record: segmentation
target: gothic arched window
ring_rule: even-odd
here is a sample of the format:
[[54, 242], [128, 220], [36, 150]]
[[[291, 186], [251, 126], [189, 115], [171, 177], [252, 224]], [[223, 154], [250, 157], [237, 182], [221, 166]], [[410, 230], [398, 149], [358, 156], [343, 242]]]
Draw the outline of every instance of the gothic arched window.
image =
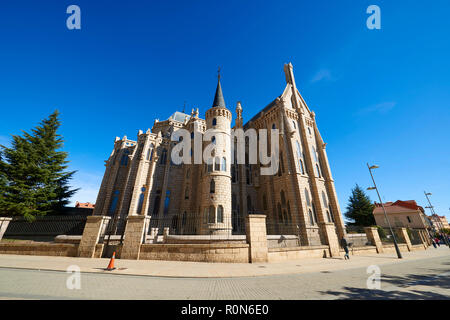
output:
[[314, 225], [314, 221], [313, 214], [311, 210], [312, 209], [308, 209], [308, 213], [309, 217], [310, 225]]
[[220, 159], [221, 158], [217, 157], [215, 159], [215, 165], [214, 170], [216, 171], [220, 171]]
[[208, 223], [215, 223], [215, 208], [214, 206], [210, 206], [209, 209]]
[[210, 184], [210, 193], [215, 193], [215, 183], [214, 179], [211, 179]]
[[224, 156], [222, 159], [222, 169], [220, 170], [224, 171], [227, 171], [226, 166], [226, 159]]
[[137, 210], [137, 214], [141, 214], [144, 198], [145, 194], [145, 190], [146, 190], [144, 186], [141, 190], [141, 193], [139, 197], [138, 205]]
[[118, 197], [120, 193], [117, 189], [114, 193], [113, 199], [112, 199], [110, 207], [108, 213], [111, 217], [113, 215], [116, 209], [118, 200]]
[[167, 160], [167, 149], [164, 148], [161, 153], [160, 164], [165, 164]]
[[213, 118], [212, 122], [212, 126], [216, 126], [217, 123], [217, 119], [215, 118]]
[[223, 206], [221, 205], [219, 205], [217, 209], [217, 223], [223, 223]]
[[161, 198], [160, 195], [157, 195], [155, 198], [153, 210], [153, 215], [158, 215], [159, 211], [159, 207]]
[[312, 205], [311, 204], [308, 190], [305, 188], [305, 197], [307, 205], [308, 206]]

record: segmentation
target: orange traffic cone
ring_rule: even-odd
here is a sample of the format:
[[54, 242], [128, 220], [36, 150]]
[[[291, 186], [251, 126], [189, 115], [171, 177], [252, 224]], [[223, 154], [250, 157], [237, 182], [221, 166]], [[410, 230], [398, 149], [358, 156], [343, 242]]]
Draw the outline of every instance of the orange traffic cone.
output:
[[113, 254], [112, 258], [111, 258], [107, 268], [106, 267], [106, 271], [111, 271], [115, 269], [114, 264], [115, 256], [115, 252], [113, 252]]

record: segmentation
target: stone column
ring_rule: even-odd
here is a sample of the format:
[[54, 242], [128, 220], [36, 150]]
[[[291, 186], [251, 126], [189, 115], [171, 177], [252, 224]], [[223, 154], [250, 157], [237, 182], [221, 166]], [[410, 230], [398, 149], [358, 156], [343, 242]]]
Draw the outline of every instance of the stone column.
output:
[[138, 215], [127, 216], [127, 222], [124, 235], [124, 239], [123, 246], [121, 252], [120, 259], [132, 259], [139, 260], [140, 249], [145, 239], [148, 229], [150, 220], [150, 216]]
[[381, 240], [379, 236], [378, 229], [375, 227], [365, 227], [364, 229], [366, 234], [369, 241], [372, 245], [376, 246], [377, 253], [383, 253], [383, 248]]
[[407, 232], [407, 229], [403, 227], [396, 228], [397, 234], [399, 237], [399, 238], [404, 240], [407, 246], [408, 250], [408, 251], [412, 251], [412, 245], [409, 236]]
[[251, 214], [246, 217], [246, 233], [247, 241], [249, 244], [249, 259], [251, 263], [262, 262], [268, 262], [268, 247], [267, 243], [266, 220], [266, 215], [257, 215]]
[[106, 228], [109, 222], [110, 217], [106, 216], [88, 216], [81, 240], [78, 249], [78, 256], [81, 257], [93, 258], [94, 256], [96, 244], [97, 244], [101, 236], [105, 235]]
[[423, 245], [426, 250], [427, 248], [426, 240], [423, 238], [423, 235], [421, 231], [422, 230], [418, 230], [417, 232]]
[[334, 223], [330, 222], [319, 222], [320, 227], [329, 246], [330, 253], [331, 257], [336, 257], [340, 255], [340, 242], [338, 238], [336, 233], [336, 229]]
[[1, 240], [9, 224], [12, 219], [13, 218], [4, 217], [0, 217], [0, 240]]

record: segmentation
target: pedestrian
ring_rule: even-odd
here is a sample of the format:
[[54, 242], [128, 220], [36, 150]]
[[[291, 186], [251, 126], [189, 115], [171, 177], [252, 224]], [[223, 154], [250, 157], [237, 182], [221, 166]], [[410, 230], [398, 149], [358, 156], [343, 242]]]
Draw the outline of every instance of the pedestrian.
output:
[[438, 237], [436, 237], [435, 240], [436, 244], [440, 247], [440, 241]]
[[349, 255], [349, 251], [347, 242], [345, 238], [343, 237], [341, 240], [341, 245], [345, 252], [344, 258], [345, 260], [350, 259]]
[[430, 239], [432, 240], [432, 244], [434, 248], [437, 248], [436, 243], [434, 239]]

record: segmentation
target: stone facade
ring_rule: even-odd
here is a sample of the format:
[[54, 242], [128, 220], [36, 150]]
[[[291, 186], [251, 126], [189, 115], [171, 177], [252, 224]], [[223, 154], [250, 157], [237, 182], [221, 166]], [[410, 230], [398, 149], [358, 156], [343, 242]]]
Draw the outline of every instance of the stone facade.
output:
[[[284, 69], [287, 83], [284, 92], [244, 124], [244, 110], [240, 102], [237, 103], [235, 124], [232, 128], [232, 113], [226, 107], [219, 78], [213, 105], [205, 114], [205, 119], [200, 119], [198, 109], [192, 111], [190, 115], [177, 111], [166, 121], [155, 120], [153, 127], [145, 132], [139, 131], [137, 140], [115, 138], [113, 150], [105, 164], [105, 171], [95, 206], [94, 215], [111, 217], [114, 228], [123, 232], [127, 217], [137, 215], [152, 217], [149, 232], [162, 234], [165, 228], [170, 228], [170, 234], [223, 235], [246, 234], [245, 220], [250, 214], [264, 214], [267, 218], [267, 231], [272, 234], [297, 235], [302, 246], [329, 245], [333, 255], [339, 251], [338, 240], [345, 236], [345, 229], [326, 152], [326, 145], [319, 132], [314, 111], [310, 110], [296, 86], [292, 64], [285, 64]], [[230, 137], [230, 129], [279, 129], [279, 171], [273, 175], [260, 175], [261, 164], [238, 164], [231, 161], [231, 146], [223, 143], [219, 136]], [[172, 134], [182, 128], [188, 130], [192, 137], [205, 134], [207, 129], [215, 129], [217, 133], [216, 146], [219, 153], [214, 156], [212, 165], [194, 161], [190, 164], [174, 164], [170, 156], [177, 142], [171, 140]], [[192, 145], [192, 149], [205, 147], [209, 143], [204, 140], [201, 146]]]

